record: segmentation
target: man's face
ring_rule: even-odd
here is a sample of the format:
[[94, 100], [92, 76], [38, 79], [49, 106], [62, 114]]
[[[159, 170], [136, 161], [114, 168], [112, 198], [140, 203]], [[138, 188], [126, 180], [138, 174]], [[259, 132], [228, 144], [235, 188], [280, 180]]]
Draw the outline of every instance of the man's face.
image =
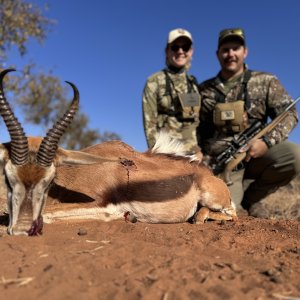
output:
[[180, 68], [184, 67], [187, 63], [189, 63], [192, 57], [193, 51], [192, 45], [190, 40], [184, 37], [181, 37], [177, 39], [167, 47], [166, 52], [168, 64], [169, 64], [175, 67]]
[[222, 72], [227, 74], [236, 75], [242, 73], [244, 69], [244, 60], [247, 56], [248, 52], [247, 48], [239, 42], [237, 41], [229, 41], [224, 43], [223, 43], [217, 51], [217, 56], [221, 66], [222, 70]]

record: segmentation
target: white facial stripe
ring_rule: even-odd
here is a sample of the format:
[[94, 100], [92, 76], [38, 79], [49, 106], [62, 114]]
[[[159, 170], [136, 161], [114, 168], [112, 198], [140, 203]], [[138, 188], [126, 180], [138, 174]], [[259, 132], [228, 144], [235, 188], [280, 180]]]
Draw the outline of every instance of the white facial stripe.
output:
[[46, 203], [46, 199], [48, 194], [48, 188], [53, 179], [55, 175], [55, 168], [53, 164], [47, 169], [47, 170], [44, 177], [36, 184], [33, 190], [32, 196], [33, 216], [33, 220], [37, 220], [38, 218], [42, 213], [44, 207]]
[[12, 189], [8, 194], [8, 199], [7, 199], [9, 210], [9, 226], [8, 231], [11, 235], [12, 228], [17, 222], [19, 214], [21, 204], [23, 200], [23, 199], [20, 198], [20, 193], [22, 190], [22, 186], [24, 192], [24, 187], [16, 175], [16, 168], [9, 160], [5, 167], [5, 172], [11, 188]]
[[[53, 164], [47, 169], [43, 177], [40, 181], [35, 184], [31, 186], [26, 190], [25, 186], [18, 176], [17, 166], [13, 165], [9, 160], [5, 167], [5, 172], [11, 188], [11, 192], [8, 193], [8, 202], [10, 221], [8, 231], [11, 235], [13, 232], [13, 228], [18, 222], [20, 215], [20, 209], [25, 197], [27, 197], [26, 201], [30, 201], [32, 205], [32, 221], [37, 220], [41, 214], [44, 207], [48, 192], [48, 188], [55, 175], [55, 168]], [[30, 223], [28, 229], [28, 231], [30, 227]]]

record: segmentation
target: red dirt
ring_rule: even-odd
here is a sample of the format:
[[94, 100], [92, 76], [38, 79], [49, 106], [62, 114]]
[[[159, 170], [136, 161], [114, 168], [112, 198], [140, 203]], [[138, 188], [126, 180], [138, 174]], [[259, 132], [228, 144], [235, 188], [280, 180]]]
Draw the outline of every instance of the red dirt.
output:
[[[0, 280], [0, 291], [1, 299], [123, 299], [157, 299], [162, 300], [197, 299], [300, 299], [300, 223], [296, 221], [258, 219], [251, 217], [241, 216], [238, 222], [226, 222], [212, 221], [201, 225], [185, 224], [159, 224], [129, 223], [118, 221], [107, 223], [92, 221], [61, 223], [45, 225], [43, 235], [36, 237], [23, 237], [9, 236], [3, 232], [0, 238], [1, 263]], [[1, 225], [0, 229], [4, 232], [5, 227]]]

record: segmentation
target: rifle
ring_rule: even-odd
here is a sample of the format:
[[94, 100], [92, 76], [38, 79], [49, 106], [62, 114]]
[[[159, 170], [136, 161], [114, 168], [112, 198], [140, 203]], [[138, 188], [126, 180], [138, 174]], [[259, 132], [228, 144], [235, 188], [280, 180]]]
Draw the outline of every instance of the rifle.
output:
[[246, 152], [239, 152], [247, 145], [250, 140], [254, 139], [258, 139], [266, 135], [278, 125], [287, 115], [289, 111], [300, 100], [300, 96], [298, 98], [285, 108], [286, 109], [271, 122], [267, 125], [263, 126], [262, 122], [258, 121], [254, 122], [250, 127], [246, 129], [238, 135], [234, 137], [229, 146], [220, 154], [216, 158], [216, 163], [213, 167], [213, 171], [215, 175], [217, 175], [224, 180], [227, 185], [231, 185], [232, 183], [230, 176], [233, 169], [240, 163], [244, 160], [247, 154]]

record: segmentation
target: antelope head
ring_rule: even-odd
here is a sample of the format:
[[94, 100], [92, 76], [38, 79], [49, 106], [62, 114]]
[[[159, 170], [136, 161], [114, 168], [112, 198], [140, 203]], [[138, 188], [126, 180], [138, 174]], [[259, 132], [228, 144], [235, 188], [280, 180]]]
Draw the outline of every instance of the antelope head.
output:
[[50, 185], [55, 175], [56, 170], [56, 166], [63, 164], [90, 164], [102, 162], [107, 160], [88, 154], [77, 151], [68, 151], [58, 147], [58, 142], [71, 123], [74, 116], [79, 106], [79, 93], [75, 85], [70, 82], [66, 82], [73, 88], [74, 96], [72, 102], [69, 108], [62, 118], [58, 120], [48, 132], [44, 138], [27, 138], [22, 127], [12, 111], [5, 97], [3, 90], [3, 79], [6, 74], [15, 69], [8, 69], [0, 72], [0, 113], [8, 130], [11, 139], [10, 143], [0, 144], [0, 163], [3, 167], [8, 191], [7, 199], [8, 203], [9, 222], [8, 233], [14, 235], [37, 235], [41, 233], [43, 225], [42, 212], [45, 205]]

